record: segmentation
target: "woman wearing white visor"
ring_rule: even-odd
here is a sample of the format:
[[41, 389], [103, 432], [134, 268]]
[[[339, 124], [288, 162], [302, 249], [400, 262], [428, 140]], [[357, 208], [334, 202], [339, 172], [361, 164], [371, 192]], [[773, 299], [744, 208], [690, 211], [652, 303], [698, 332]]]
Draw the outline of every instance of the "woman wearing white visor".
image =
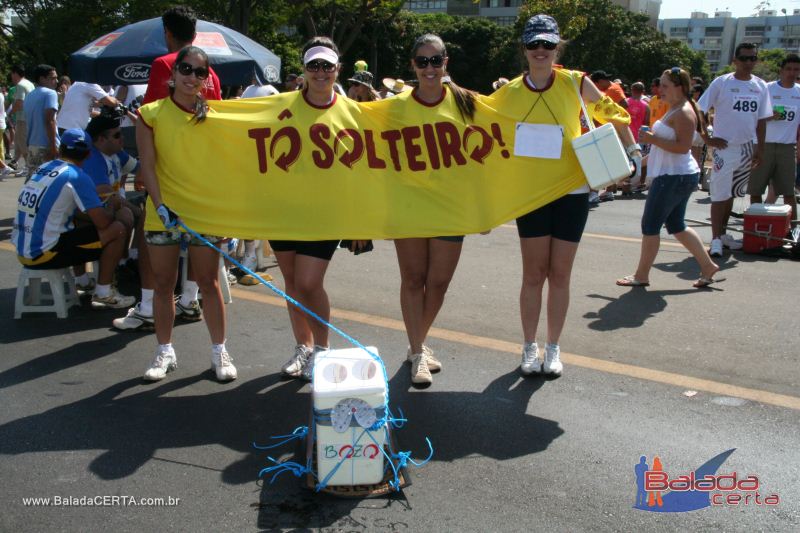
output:
[[[330, 303], [324, 287], [324, 278], [330, 261], [340, 240], [305, 241], [293, 240], [270, 240], [270, 245], [275, 253], [281, 273], [284, 279], [286, 293], [327, 321], [330, 317]], [[295, 93], [296, 101], [286, 104], [288, 108], [304, 108], [310, 119], [312, 114], [321, 115], [335, 106], [357, 106], [356, 103], [338, 95], [334, 88], [340, 68], [338, 49], [329, 37], [314, 37], [303, 47], [304, 89]], [[292, 305], [287, 305], [296, 345], [295, 352], [282, 368], [283, 373], [292, 377], [302, 377], [307, 380], [311, 379], [314, 356], [317, 352], [328, 350], [328, 328]], [[359, 247], [365, 245], [367, 241], [353, 241], [353, 246]]]

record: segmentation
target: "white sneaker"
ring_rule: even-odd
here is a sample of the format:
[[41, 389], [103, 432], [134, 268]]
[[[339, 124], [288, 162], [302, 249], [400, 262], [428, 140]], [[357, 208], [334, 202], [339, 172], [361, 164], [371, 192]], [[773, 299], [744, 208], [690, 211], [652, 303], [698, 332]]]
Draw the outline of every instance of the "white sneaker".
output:
[[727, 248], [731, 250], [742, 250], [743, 244], [741, 240], [736, 239], [732, 236], [728, 234], [725, 234], [720, 237], [723, 247]]
[[156, 350], [156, 355], [154, 360], [143, 376], [146, 381], [157, 381], [163, 379], [167, 373], [176, 369], [177, 365], [176, 355], [172, 347], [163, 351], [159, 345]]
[[111, 308], [115, 309], [131, 307], [136, 301], [136, 297], [132, 296], [127, 296], [118, 294], [115, 289], [112, 288], [109, 295], [104, 297], [100, 297], [96, 293], [93, 295], [91, 303], [93, 308]]
[[314, 362], [317, 354], [321, 352], [328, 351], [330, 347], [324, 347], [316, 345], [308, 358], [306, 363], [302, 371], [302, 378], [306, 381], [312, 381], [313, 376], [313, 372]]
[[432, 383], [432, 377], [429, 366], [429, 357], [424, 353], [420, 353], [414, 355], [411, 365], [411, 381], [415, 384], [428, 384]]
[[709, 254], [712, 257], [723, 257], [723, 245], [721, 239], [712, 239], [710, 247]]
[[176, 313], [176, 318], [179, 317], [183, 320], [188, 321], [198, 321], [202, 320], [202, 311], [200, 306], [198, 300], [191, 301], [189, 305], [185, 306], [180, 303], [180, 297], [176, 297], [175, 307]]
[[231, 381], [236, 379], [238, 375], [236, 367], [232, 364], [232, 360], [224, 346], [219, 347], [215, 346], [212, 349], [212, 367], [214, 370], [219, 381]]
[[[422, 344], [422, 353], [427, 356], [427, 362], [429, 370], [433, 373], [441, 371], [442, 365], [440, 361], [434, 357], [434, 352], [429, 346]], [[416, 354], [413, 354], [410, 347], [409, 347], [407, 351], [407, 362], [412, 363], [414, 359]]]
[[295, 351], [293, 355], [282, 367], [282, 372], [286, 375], [293, 377], [300, 377], [306, 365], [311, 354], [311, 349], [302, 344], [298, 344], [295, 348]]
[[538, 356], [538, 346], [536, 342], [525, 343], [523, 347], [521, 364], [520, 366], [520, 370], [523, 375], [528, 375], [541, 372], [542, 368], [542, 363]]
[[242, 260], [241, 265], [253, 272], [256, 272], [258, 263], [257, 256], [247, 256]]
[[120, 330], [128, 330], [151, 329], [154, 327], [154, 319], [152, 315], [145, 315], [140, 312], [141, 301], [134, 306], [130, 308], [126, 316], [122, 318], [113, 319], [112, 323], [113, 327]]
[[558, 344], [547, 343], [545, 347], [544, 362], [541, 370], [546, 374], [553, 374], [559, 376], [562, 374], [563, 369], [563, 365], [560, 360], [560, 348]]

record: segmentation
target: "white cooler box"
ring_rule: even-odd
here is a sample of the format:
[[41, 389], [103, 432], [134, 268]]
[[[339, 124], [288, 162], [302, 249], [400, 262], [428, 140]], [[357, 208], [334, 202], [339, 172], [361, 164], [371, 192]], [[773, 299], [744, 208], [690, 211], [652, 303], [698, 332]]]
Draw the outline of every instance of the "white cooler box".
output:
[[[341, 460], [345, 459], [326, 485], [367, 485], [380, 483], [384, 477], [384, 456], [382, 452], [386, 433], [385, 426], [371, 432], [372, 438], [362, 433], [384, 415], [387, 390], [387, 384], [381, 366], [370, 355], [360, 348], [319, 352], [315, 357], [312, 384], [313, 407], [316, 436], [317, 472], [319, 482], [323, 481]], [[376, 347], [367, 348], [374, 353], [378, 353]]]
[[613, 126], [607, 123], [588, 132], [572, 140], [572, 145], [583, 171], [591, 188], [595, 190], [602, 190], [607, 186], [613, 184], [622, 179], [630, 176], [631, 172], [629, 161], [621, 142]]

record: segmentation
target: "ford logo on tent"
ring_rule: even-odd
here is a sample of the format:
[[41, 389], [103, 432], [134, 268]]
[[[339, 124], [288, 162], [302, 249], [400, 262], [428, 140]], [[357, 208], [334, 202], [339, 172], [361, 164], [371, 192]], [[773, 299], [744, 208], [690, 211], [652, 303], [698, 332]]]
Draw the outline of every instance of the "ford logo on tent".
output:
[[115, 77], [119, 80], [125, 82], [131, 82], [135, 84], [143, 84], [148, 82], [150, 71], [150, 65], [143, 63], [130, 63], [118, 67], [115, 71]]

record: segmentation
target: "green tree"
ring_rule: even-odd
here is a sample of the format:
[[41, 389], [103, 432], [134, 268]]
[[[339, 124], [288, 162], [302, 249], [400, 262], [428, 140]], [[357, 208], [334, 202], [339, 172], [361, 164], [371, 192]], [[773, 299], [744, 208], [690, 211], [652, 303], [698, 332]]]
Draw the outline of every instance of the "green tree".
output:
[[569, 41], [561, 61], [566, 67], [579, 69], [589, 72], [601, 69], [609, 72], [627, 82], [650, 79], [657, 76], [664, 70], [673, 66], [680, 66], [705, 79], [710, 79], [710, 72], [703, 56], [679, 42], [666, 40], [665, 36], [649, 25], [647, 16], [631, 12], [613, 4], [608, 0], [529, 0], [521, 10], [516, 26], [517, 35], [521, 34], [525, 22], [532, 14], [549, 13], [557, 20], [562, 31], [562, 37]]

